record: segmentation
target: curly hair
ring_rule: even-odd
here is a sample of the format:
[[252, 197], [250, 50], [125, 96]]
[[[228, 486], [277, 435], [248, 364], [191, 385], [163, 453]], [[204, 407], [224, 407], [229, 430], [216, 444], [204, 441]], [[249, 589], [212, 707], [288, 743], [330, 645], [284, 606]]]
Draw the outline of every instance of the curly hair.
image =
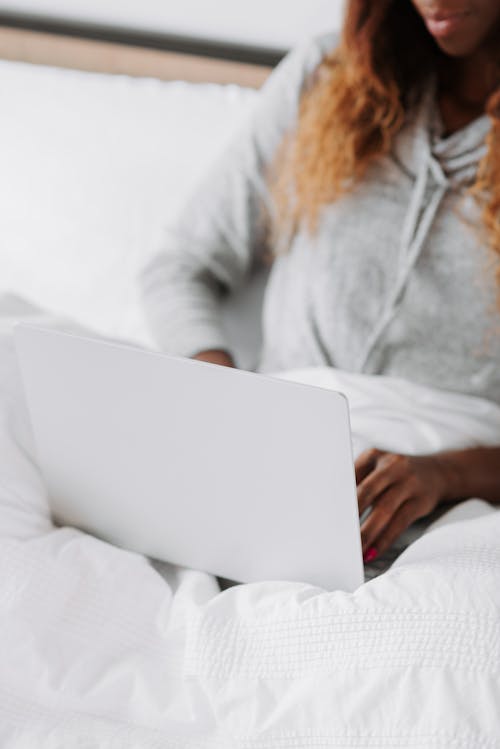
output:
[[[271, 179], [276, 208], [275, 246], [286, 246], [287, 240], [300, 223], [314, 233], [321, 208], [351, 190], [374, 160], [390, 151], [395, 136], [402, 127], [411, 92], [417, 92], [444, 56], [427, 30], [423, 21], [409, 0], [349, 0], [339, 47], [325, 57], [306, 86], [300, 101], [297, 126], [284, 140], [274, 162]], [[500, 87], [488, 99], [486, 110], [493, 122], [487, 140], [487, 152], [479, 167], [476, 181], [471, 190], [480, 206], [487, 239], [496, 259], [500, 261]], [[496, 262], [496, 276], [498, 291], [497, 305], [500, 312], [500, 264]]]

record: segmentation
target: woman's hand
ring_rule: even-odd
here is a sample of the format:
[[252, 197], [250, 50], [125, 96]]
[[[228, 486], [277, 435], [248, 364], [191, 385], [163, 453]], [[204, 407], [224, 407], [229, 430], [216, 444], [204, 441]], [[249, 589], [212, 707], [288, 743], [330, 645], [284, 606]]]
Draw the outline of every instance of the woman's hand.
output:
[[388, 549], [407, 527], [416, 520], [432, 512], [446, 496], [447, 473], [438, 456], [410, 456], [386, 452], [378, 449], [371, 449], [360, 455], [355, 464], [359, 512], [360, 516], [370, 506], [372, 510], [361, 526], [361, 536], [364, 561], [369, 562]]

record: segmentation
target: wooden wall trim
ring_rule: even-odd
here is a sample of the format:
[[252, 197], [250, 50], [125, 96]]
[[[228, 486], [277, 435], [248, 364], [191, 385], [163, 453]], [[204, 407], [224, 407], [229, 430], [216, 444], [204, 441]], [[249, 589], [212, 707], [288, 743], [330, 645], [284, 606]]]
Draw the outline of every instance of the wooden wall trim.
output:
[[0, 25], [0, 59], [10, 60], [97, 72], [153, 77], [165, 80], [183, 80], [191, 82], [212, 82], [222, 84], [236, 84], [255, 88], [259, 88], [271, 72], [272, 67], [209, 57], [175, 51], [170, 51], [100, 40], [83, 38], [13, 27]]
[[69, 18], [60, 18], [44, 14], [9, 11], [0, 9], [0, 26], [57, 34], [64, 36], [116, 43], [143, 48], [150, 48], [159, 50], [227, 60], [261, 66], [274, 67], [285, 54], [287, 50], [219, 39], [196, 37], [183, 34], [122, 26]]

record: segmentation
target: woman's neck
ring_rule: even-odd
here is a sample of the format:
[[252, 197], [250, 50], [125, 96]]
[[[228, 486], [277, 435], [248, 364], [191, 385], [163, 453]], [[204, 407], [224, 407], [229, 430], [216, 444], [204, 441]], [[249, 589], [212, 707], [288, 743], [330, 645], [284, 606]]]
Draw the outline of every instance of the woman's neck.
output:
[[469, 57], [456, 59], [448, 58], [443, 62], [439, 71], [439, 80], [438, 99], [442, 120], [447, 134], [454, 132], [484, 114], [488, 98], [499, 84], [499, 68], [497, 56], [492, 54], [490, 47], [478, 50]]

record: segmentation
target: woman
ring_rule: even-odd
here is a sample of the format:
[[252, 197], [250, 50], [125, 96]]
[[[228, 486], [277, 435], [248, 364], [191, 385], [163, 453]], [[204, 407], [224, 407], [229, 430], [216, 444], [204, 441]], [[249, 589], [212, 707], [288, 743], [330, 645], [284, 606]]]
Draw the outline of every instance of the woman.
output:
[[[264, 306], [261, 372], [324, 365], [355, 372], [395, 376], [441, 388], [500, 401], [500, 0], [349, 0], [340, 44], [329, 34], [289, 54], [264, 86], [251, 121], [196, 193], [167, 239], [167, 248], [143, 271], [144, 296], [148, 314], [162, 349], [232, 367], [233, 360], [217, 318], [221, 293], [236, 290], [254, 266], [272, 255], [273, 263]], [[416, 457], [371, 450], [358, 457], [356, 469], [360, 513], [372, 508], [361, 529], [365, 562], [386, 551], [407, 527], [445, 502], [475, 496], [500, 503], [500, 448], [483, 447]]]

